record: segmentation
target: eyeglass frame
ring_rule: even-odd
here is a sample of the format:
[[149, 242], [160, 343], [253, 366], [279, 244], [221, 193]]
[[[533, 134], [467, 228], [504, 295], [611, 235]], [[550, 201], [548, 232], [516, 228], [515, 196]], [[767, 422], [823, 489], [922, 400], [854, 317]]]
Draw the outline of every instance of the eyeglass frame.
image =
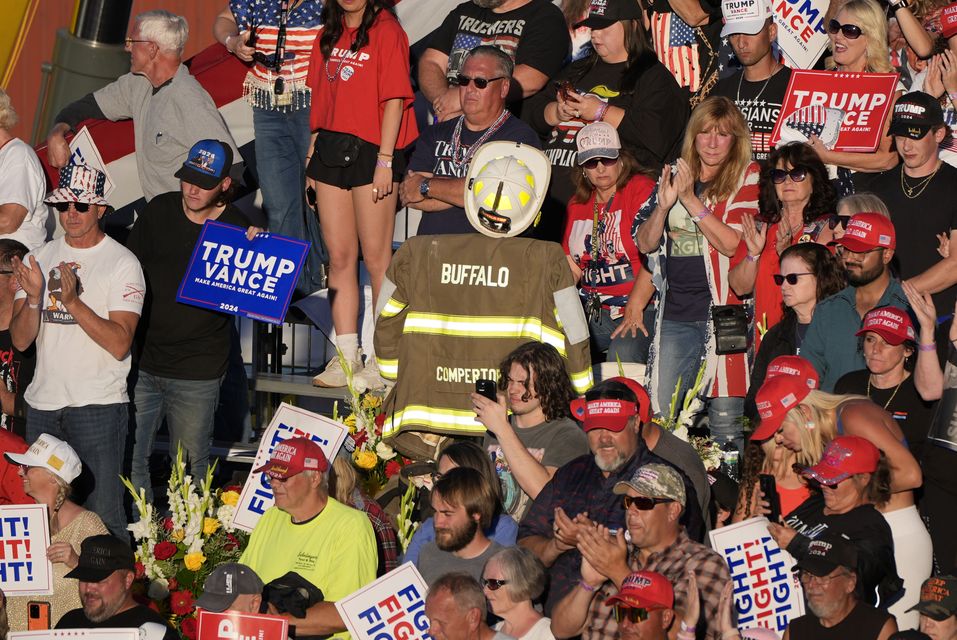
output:
[[453, 83], [457, 86], [463, 88], [467, 88], [470, 84], [474, 83], [477, 89], [482, 90], [486, 89], [492, 82], [508, 78], [505, 76], [500, 76], [492, 78], [472, 77], [460, 73], [454, 78]]
[[133, 44], [138, 43], [153, 43], [153, 40], [138, 39], [134, 39], [130, 37], [126, 37], [124, 41], [125, 43], [125, 47], [132, 47]]
[[888, 248], [884, 247], [876, 247], [862, 251], [856, 251], [848, 248], [842, 244], [838, 243], [835, 250], [837, 255], [840, 257], [846, 253], [850, 253], [863, 256], [878, 251], [882, 251]]
[[798, 570], [798, 579], [802, 585], [805, 585], [815, 581], [826, 588], [830, 585], [833, 580], [842, 577], [849, 577], [854, 575], [854, 573], [845, 567], [839, 567], [844, 569], [842, 572], [835, 575], [821, 576], [817, 576], [806, 571], [802, 570]]

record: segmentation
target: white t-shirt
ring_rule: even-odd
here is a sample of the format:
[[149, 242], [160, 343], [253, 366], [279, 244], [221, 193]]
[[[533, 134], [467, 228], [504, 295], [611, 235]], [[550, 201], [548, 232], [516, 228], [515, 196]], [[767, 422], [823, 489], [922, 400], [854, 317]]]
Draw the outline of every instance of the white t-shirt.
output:
[[[517, 640], [556, 640], [550, 629], [550, 618], [544, 617], [530, 628], [528, 632]], [[493, 628], [498, 631], [500, 631], [505, 622], [500, 620]]]
[[44, 202], [46, 191], [45, 177], [40, 161], [31, 147], [18, 138], [14, 138], [0, 149], [0, 174], [3, 178], [0, 182], [0, 204], [14, 203], [23, 206], [27, 211], [26, 216], [16, 232], [9, 234], [0, 234], [0, 238], [9, 238], [22, 242], [30, 251], [39, 247], [47, 240], [46, 224], [49, 208]]
[[[80, 298], [95, 314], [108, 319], [110, 311], [125, 311], [141, 314], [146, 283], [140, 265], [133, 253], [106, 235], [95, 247], [80, 249], [69, 246], [63, 236], [31, 252], [42, 270], [46, 286], [41, 300], [41, 320], [37, 341], [37, 361], [35, 375], [23, 398], [35, 409], [52, 411], [68, 407], [111, 404], [128, 401], [126, 382], [131, 363], [130, 354], [119, 361], [92, 340], [65, 309], [60, 300], [60, 279], [58, 265], [62, 262], [72, 265], [77, 274]], [[26, 298], [23, 290], [17, 292], [16, 298]]]

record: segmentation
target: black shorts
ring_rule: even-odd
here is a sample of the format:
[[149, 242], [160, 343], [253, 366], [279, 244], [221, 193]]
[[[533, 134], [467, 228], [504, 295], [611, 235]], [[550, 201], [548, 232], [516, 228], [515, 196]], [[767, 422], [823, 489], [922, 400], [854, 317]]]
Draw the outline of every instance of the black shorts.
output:
[[[376, 165], [379, 146], [358, 138], [358, 151], [356, 159], [347, 167], [333, 166], [328, 165], [323, 162], [318, 149], [323, 140], [321, 134], [316, 141], [316, 146], [313, 150], [312, 157], [306, 169], [306, 175], [322, 183], [346, 189], [372, 184]], [[404, 150], [398, 149], [393, 152], [393, 160], [392, 173], [394, 182], [401, 182], [405, 173], [406, 162]]]

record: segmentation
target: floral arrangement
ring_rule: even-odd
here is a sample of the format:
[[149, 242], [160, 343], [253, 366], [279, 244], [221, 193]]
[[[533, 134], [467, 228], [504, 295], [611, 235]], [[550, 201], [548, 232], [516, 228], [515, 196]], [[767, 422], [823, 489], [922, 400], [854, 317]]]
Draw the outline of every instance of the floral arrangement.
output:
[[690, 436], [689, 429], [693, 424], [694, 416], [700, 412], [703, 406], [699, 393], [703, 385], [706, 366], [703, 362], [697, 373], [694, 383], [686, 392], [684, 397], [680, 402], [680, 409], [678, 394], [681, 387], [681, 378], [679, 377], [670, 401], [668, 419], [655, 419], [656, 424], [670, 431], [679, 438], [691, 444], [701, 459], [707, 471], [716, 471], [724, 460], [724, 453], [719, 445], [711, 437], [697, 436]]
[[120, 478], [133, 497], [139, 519], [128, 527], [135, 539], [136, 577], [149, 601], [149, 606], [168, 618], [172, 626], [180, 631], [182, 638], [196, 639], [196, 615], [194, 601], [202, 592], [205, 580], [213, 568], [224, 562], [236, 562], [248, 542], [248, 533], [233, 529], [231, 522], [241, 487], [235, 486], [213, 491], [212, 479], [216, 464], [211, 464], [198, 488], [187, 473], [181, 446], [177, 453], [167, 487], [170, 515], [162, 518], [147, 499], [144, 488], [137, 491], [128, 478]]
[[[399, 472], [402, 467], [412, 461], [400, 455], [382, 439], [382, 431], [385, 415], [382, 411], [383, 400], [387, 390], [372, 390], [358, 391], [353, 383], [353, 374], [347, 358], [339, 355], [347, 380], [348, 395], [346, 399], [350, 412], [342, 421], [349, 429], [350, 438], [346, 445], [347, 449], [352, 451], [352, 463], [359, 471], [364, 481], [365, 489], [370, 496], [375, 497], [388, 481]], [[337, 402], [333, 409], [333, 420], [340, 420]]]

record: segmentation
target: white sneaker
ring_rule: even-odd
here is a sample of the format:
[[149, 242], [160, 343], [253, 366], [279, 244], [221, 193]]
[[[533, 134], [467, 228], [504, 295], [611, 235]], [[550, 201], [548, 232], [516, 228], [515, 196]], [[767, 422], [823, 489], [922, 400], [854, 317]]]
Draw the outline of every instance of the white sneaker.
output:
[[[337, 354], [327, 364], [323, 372], [313, 378], [312, 383], [315, 386], [329, 388], [345, 387], [347, 384], [347, 377]], [[361, 360], [352, 363], [351, 369], [354, 381], [357, 375], [361, 374], [362, 368]]]
[[382, 389], [386, 387], [386, 382], [381, 376], [374, 357], [369, 358], [363, 369], [353, 377], [353, 387], [357, 393], [362, 393], [368, 390]]

